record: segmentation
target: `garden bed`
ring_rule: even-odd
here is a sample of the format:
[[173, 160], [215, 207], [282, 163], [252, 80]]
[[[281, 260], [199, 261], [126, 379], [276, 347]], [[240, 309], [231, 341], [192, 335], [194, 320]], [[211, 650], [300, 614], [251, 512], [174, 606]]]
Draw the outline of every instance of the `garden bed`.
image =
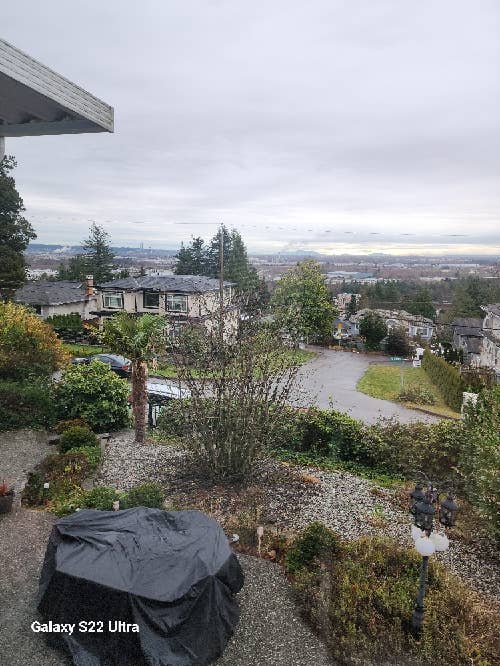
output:
[[[211, 485], [202, 479], [190, 463], [189, 453], [175, 446], [153, 443], [140, 447], [134, 443], [132, 433], [126, 432], [110, 439], [98, 482], [123, 490], [143, 482], [158, 482], [166, 490], [166, 505], [177, 509], [196, 508], [204, 511], [218, 519], [229, 534], [239, 534], [241, 548], [246, 552], [256, 552], [256, 527], [264, 525], [263, 555], [278, 558], [281, 542], [292, 536], [313, 521], [321, 521], [347, 539], [355, 539], [364, 535], [380, 535], [390, 537], [409, 548], [413, 547], [410, 531], [411, 522], [406, 507], [407, 489], [400, 485], [388, 488], [346, 472], [328, 471], [285, 463], [272, 459], [260, 461], [247, 485]], [[500, 577], [493, 544], [470, 535], [464, 537], [457, 530], [449, 551], [435, 558], [481, 593], [500, 599]]]

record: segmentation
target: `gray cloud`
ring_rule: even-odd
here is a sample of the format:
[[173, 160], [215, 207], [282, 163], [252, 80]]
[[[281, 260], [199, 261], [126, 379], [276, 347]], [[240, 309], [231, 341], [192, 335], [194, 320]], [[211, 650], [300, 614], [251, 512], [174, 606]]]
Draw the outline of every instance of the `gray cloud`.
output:
[[7, 148], [18, 157], [17, 182], [41, 241], [76, 241], [85, 235], [89, 218], [107, 226], [115, 243], [176, 245], [192, 233], [210, 236], [219, 220], [239, 227], [252, 249], [277, 249], [290, 244], [337, 252], [346, 245], [365, 251], [410, 248], [405, 232], [413, 232], [411, 248], [498, 248], [500, 149], [500, 84], [498, 75], [500, 7], [497, 2], [381, 0], [375, 3], [324, 0], [253, 3], [234, 0], [196, 2], [192, 0], [70, 3], [53, 0], [43, 7], [33, 0], [21, 0], [3, 10], [2, 37], [115, 106], [116, 134], [12, 139]]

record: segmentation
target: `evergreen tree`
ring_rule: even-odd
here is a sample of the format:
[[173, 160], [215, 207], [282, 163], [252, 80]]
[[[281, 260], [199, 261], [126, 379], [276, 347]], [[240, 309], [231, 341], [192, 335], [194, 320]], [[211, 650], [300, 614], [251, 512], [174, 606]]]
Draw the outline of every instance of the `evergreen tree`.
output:
[[85, 253], [84, 258], [87, 269], [87, 273], [93, 275], [95, 283], [99, 284], [113, 279], [114, 255], [111, 249], [109, 239], [109, 234], [101, 227], [94, 223], [91, 224], [89, 236], [83, 243]]
[[183, 243], [177, 255], [177, 263], [174, 272], [178, 275], [207, 275], [207, 256], [208, 248], [205, 247], [203, 239], [198, 237], [192, 239], [191, 244], [186, 248]]
[[393, 327], [387, 336], [385, 349], [388, 353], [394, 356], [398, 356], [407, 357], [410, 352], [409, 338], [405, 330], [400, 327]]
[[430, 319], [434, 320], [436, 313], [435, 308], [432, 302], [431, 296], [427, 288], [423, 288], [418, 291], [414, 298], [409, 301], [405, 306], [405, 309], [409, 312], [416, 315], [421, 315]]
[[16, 189], [14, 179], [9, 173], [18, 165], [12, 156], [5, 156], [0, 162], [0, 298], [4, 300], [11, 299], [16, 291], [26, 280], [26, 265], [24, 257], [24, 251], [31, 240], [35, 239], [36, 235], [31, 225], [22, 215], [25, 209], [22, 199]]
[[351, 297], [346, 309], [346, 317], [348, 318], [353, 315], [357, 312], [357, 303], [356, 294], [351, 294]]
[[366, 341], [366, 346], [370, 349], [378, 349], [381, 341], [387, 334], [387, 327], [383, 319], [375, 312], [369, 311], [363, 318], [359, 325], [360, 335], [364, 337]]

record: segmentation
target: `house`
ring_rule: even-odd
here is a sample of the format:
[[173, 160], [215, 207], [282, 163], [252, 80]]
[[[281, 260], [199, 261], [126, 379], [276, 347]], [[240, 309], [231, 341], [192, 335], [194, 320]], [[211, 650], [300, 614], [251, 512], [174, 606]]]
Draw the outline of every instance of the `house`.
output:
[[359, 329], [356, 333], [357, 326], [350, 321], [336, 318], [333, 323], [333, 333], [332, 337], [338, 340], [349, 339], [355, 335], [359, 334]]
[[92, 313], [97, 307], [97, 297], [94, 291], [92, 275], [84, 281], [51, 281], [39, 280], [27, 283], [16, 291], [14, 298], [15, 302], [28, 305], [43, 319], [54, 315], [79, 314], [84, 321], [95, 317]]
[[365, 308], [350, 317], [350, 321], [353, 325], [353, 334], [359, 335], [359, 324], [365, 315], [371, 311], [377, 313], [385, 322], [389, 331], [395, 328], [403, 328], [406, 332], [409, 338], [419, 338], [425, 341], [429, 341], [433, 337], [435, 325], [432, 320], [421, 315], [415, 315], [402, 310], [394, 310], [372, 309]]
[[483, 334], [482, 330], [483, 320], [479, 318], [457, 318], [453, 320], [451, 325], [453, 334], [452, 342], [453, 350], [462, 351], [464, 364], [476, 367], [481, 366], [481, 352], [483, 341]]
[[351, 303], [353, 296], [356, 304], [357, 304], [361, 298], [361, 294], [357, 293], [343, 293], [339, 293], [335, 298], [334, 296], [334, 301], [338, 308], [341, 313], [345, 312]]
[[481, 307], [485, 314], [482, 324], [482, 332], [483, 336], [480, 354], [480, 365], [494, 370], [498, 379], [500, 376], [500, 303], [486, 305]]
[[[167, 276], [142, 276], [119, 279], [97, 285], [97, 305], [93, 314], [102, 318], [111, 316], [120, 312], [139, 314], [150, 313], [165, 316], [169, 323], [169, 334], [172, 339], [178, 338], [181, 328], [187, 324], [202, 324], [209, 328], [215, 327], [219, 310], [219, 280], [202, 276], [184, 275], [171, 275]], [[239, 323], [239, 308], [233, 302], [233, 283], [224, 282], [225, 319], [224, 336], [230, 338], [237, 334]]]

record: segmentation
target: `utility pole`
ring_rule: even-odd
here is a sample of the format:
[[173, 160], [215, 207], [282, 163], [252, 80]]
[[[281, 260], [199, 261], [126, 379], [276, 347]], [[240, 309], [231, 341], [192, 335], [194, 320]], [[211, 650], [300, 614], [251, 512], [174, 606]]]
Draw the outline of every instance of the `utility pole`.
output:
[[219, 326], [220, 344], [222, 344], [224, 331], [224, 251], [223, 242], [224, 240], [223, 227], [221, 223], [219, 234], [219, 306], [220, 310], [219, 315]]

